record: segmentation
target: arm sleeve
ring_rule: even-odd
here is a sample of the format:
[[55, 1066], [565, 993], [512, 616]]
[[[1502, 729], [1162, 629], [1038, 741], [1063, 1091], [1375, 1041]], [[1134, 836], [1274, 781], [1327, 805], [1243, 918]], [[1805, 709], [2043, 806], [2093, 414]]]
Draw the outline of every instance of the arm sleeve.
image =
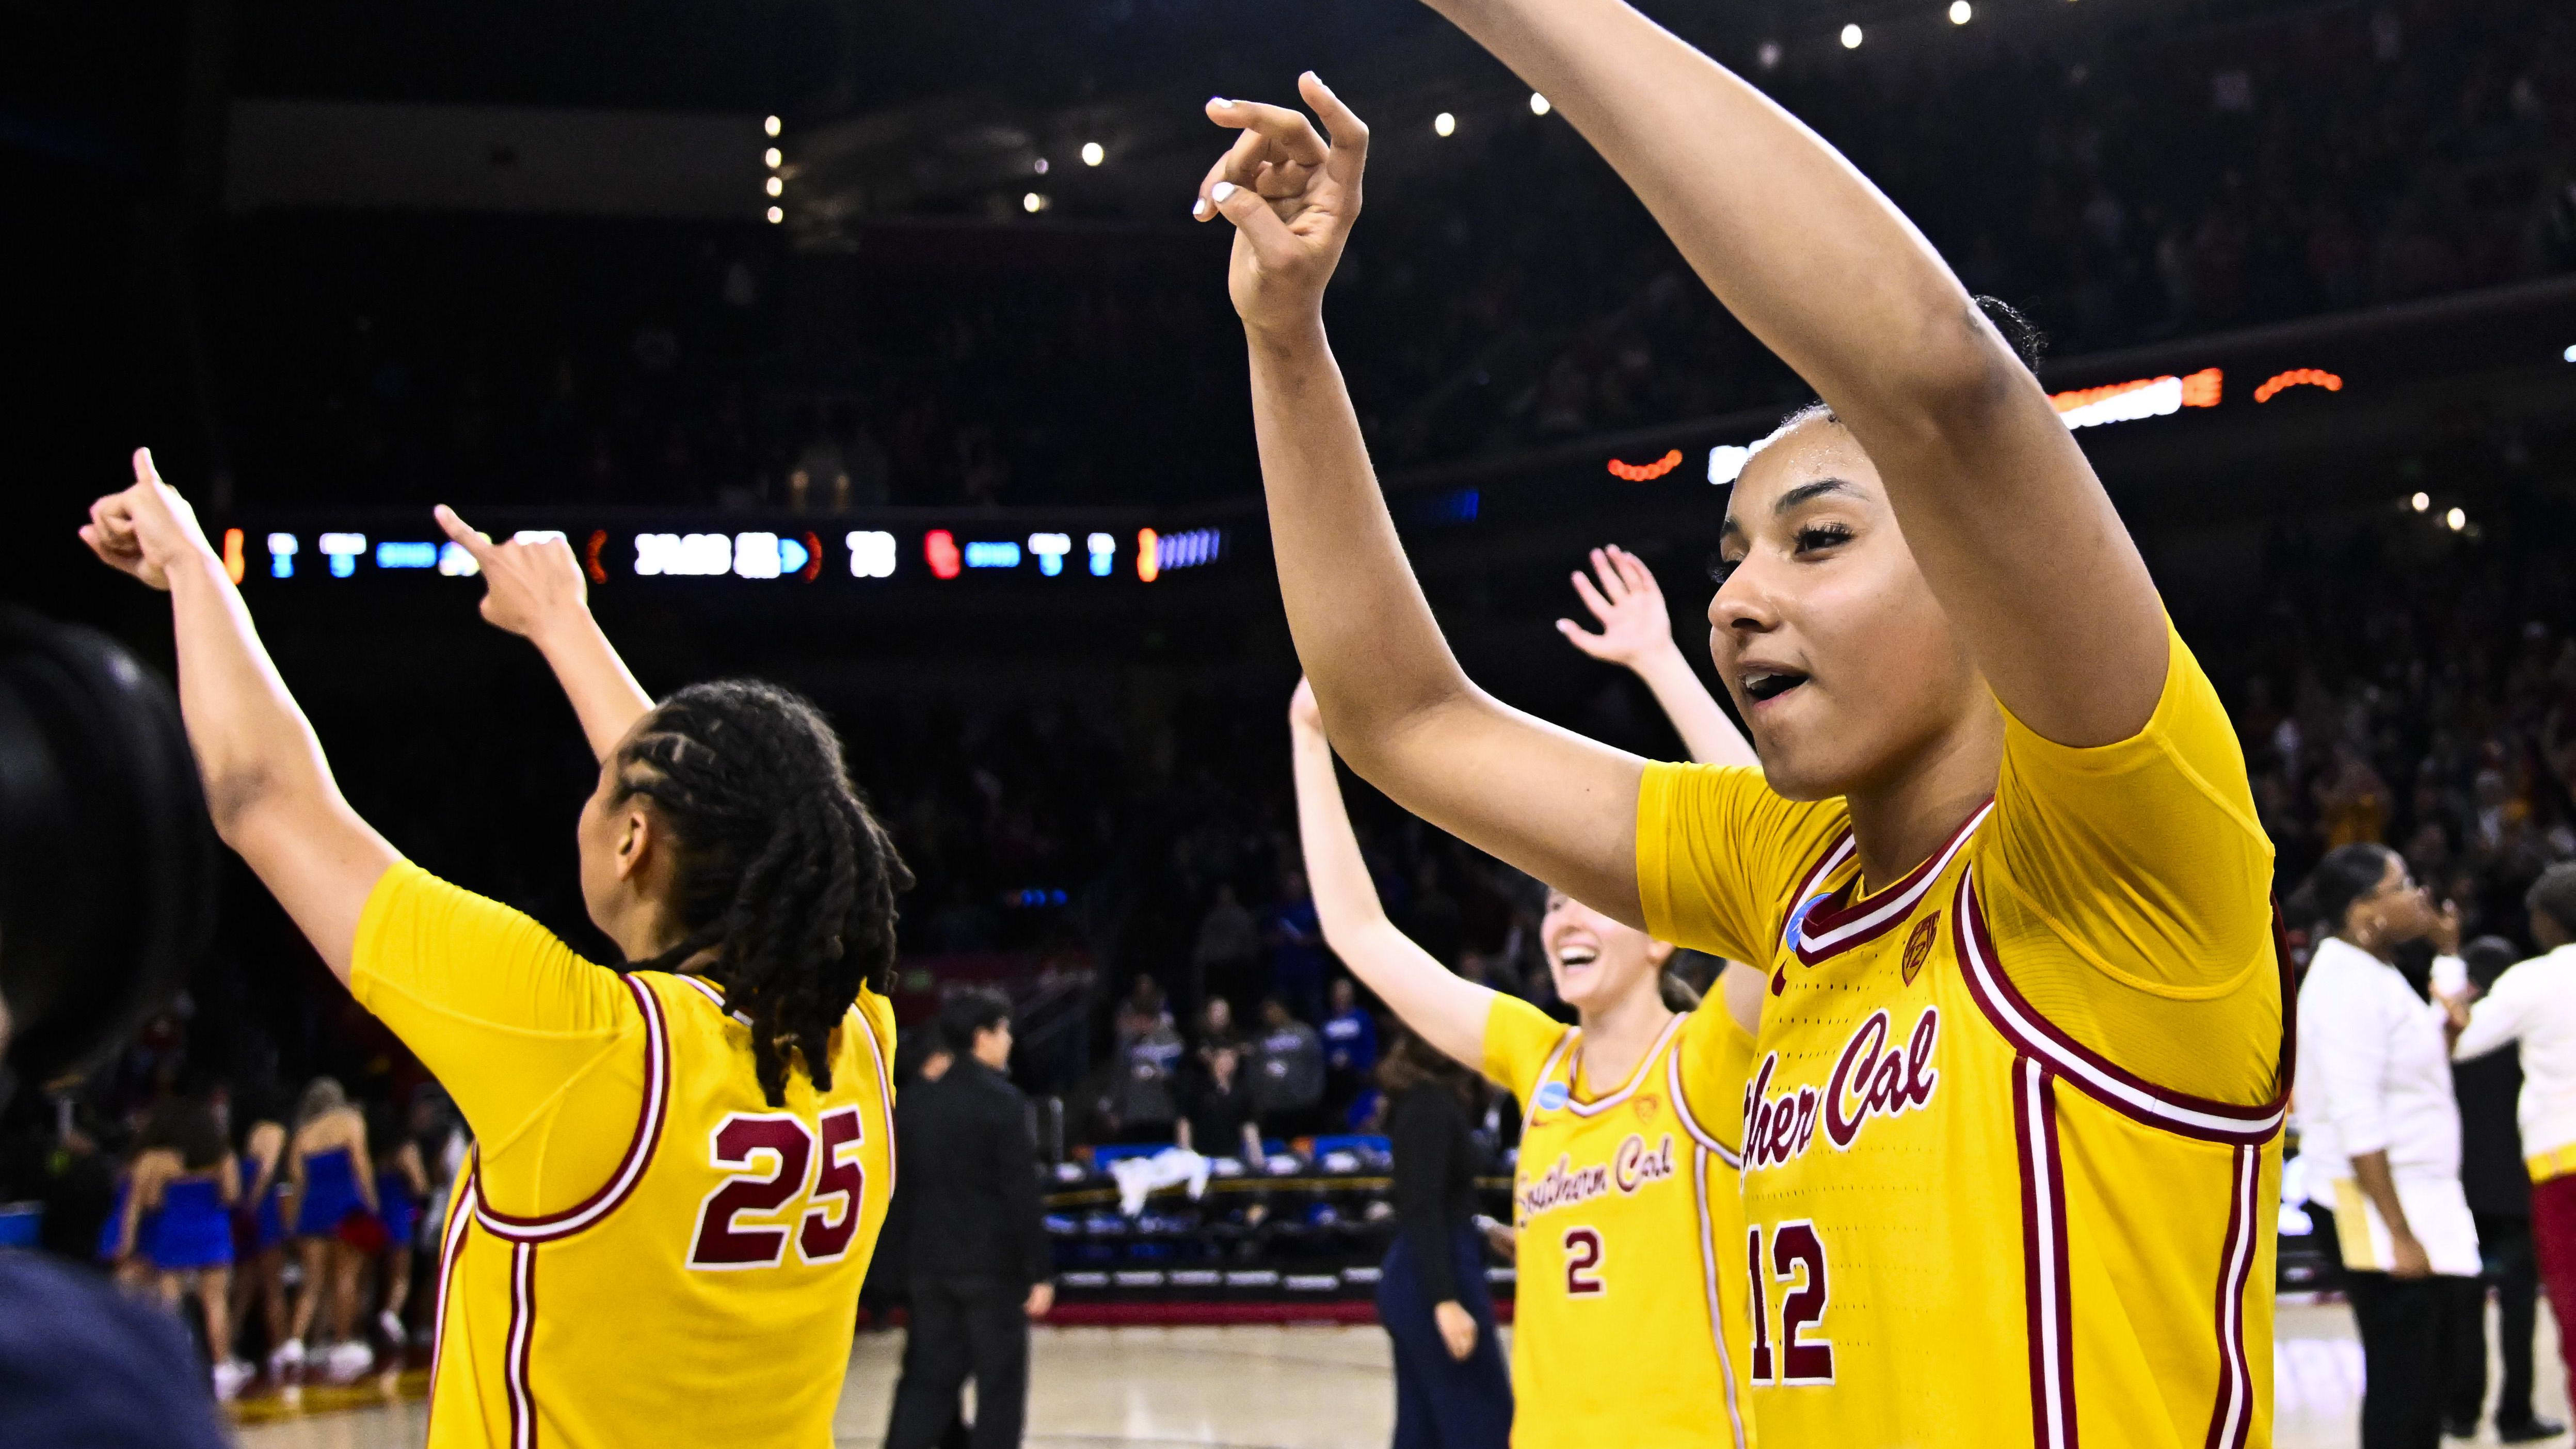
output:
[[358, 929], [351, 982], [356, 999], [388, 1026], [446, 1088], [487, 1150], [510, 1141], [590, 1065], [643, 1025], [633, 997], [613, 972], [583, 960], [531, 918], [402, 863], [388, 870], [369, 897]]
[[2494, 1052], [2518, 1041], [2524, 1029], [2524, 1017], [2530, 995], [2525, 986], [2534, 978], [2514, 967], [2500, 975], [2491, 991], [2472, 1005], [2468, 1023], [2453, 1046], [2453, 1060], [2464, 1061]]
[[2241, 749], [2214, 688], [2183, 641], [2169, 627], [2168, 676], [2155, 711], [2136, 737], [2103, 747], [2071, 748], [2046, 740], [2005, 712], [2004, 752], [1993, 812], [1975, 854], [1980, 899], [2014, 984], [2041, 1014], [2093, 1049], [2160, 1085], [2228, 1102], [2261, 1103], [2278, 1088], [2284, 1010], [2269, 902], [2273, 851], [2257, 819]]
[[1749, 767], [1655, 763], [1645, 767], [1637, 807], [1636, 871], [1647, 930], [1658, 939], [1728, 958], [1759, 963], [1770, 962], [1789, 904], [1784, 895], [1795, 888], [1794, 874], [1828, 844], [1845, 819], [1839, 806], [1791, 802], [1771, 791], [1759, 770]]
[[2312, 1049], [2322, 1101], [2303, 1105], [2331, 1125], [2334, 1140], [2346, 1158], [2384, 1150], [2390, 1145], [2383, 1090], [2387, 1053], [2386, 1036], [2368, 1002], [2352, 992], [2335, 992], [2308, 1004], [2312, 1031], [2301, 1044]]
[[1444, 1216], [1453, 1136], [1452, 1123], [1429, 1094], [1439, 1088], [1412, 1090], [1399, 1099], [1390, 1132], [1394, 1169], [1393, 1189], [1400, 1230], [1413, 1250], [1427, 1299], [1434, 1304], [1458, 1299]]
[[1490, 1008], [1485, 1033], [1483, 1074], [1526, 1104], [1538, 1073], [1568, 1028], [1523, 1000], [1497, 993]]
[[1044, 1209], [1037, 1183], [1037, 1149], [1027, 1121], [1026, 1102], [1014, 1098], [1008, 1118], [995, 1134], [998, 1149], [996, 1165], [1009, 1222], [1019, 1246], [1026, 1281], [1032, 1285], [1050, 1280], [1054, 1276], [1051, 1250], [1044, 1224]]

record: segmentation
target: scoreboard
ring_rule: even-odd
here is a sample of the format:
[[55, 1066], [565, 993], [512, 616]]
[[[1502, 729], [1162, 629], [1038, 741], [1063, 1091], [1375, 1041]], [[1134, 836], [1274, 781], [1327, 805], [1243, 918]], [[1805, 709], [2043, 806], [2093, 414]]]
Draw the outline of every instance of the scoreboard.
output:
[[[1209, 570], [1230, 561], [1237, 545], [1236, 528], [1208, 525], [1168, 530], [1042, 520], [1039, 527], [987, 518], [968, 524], [846, 527], [791, 521], [754, 528], [675, 524], [667, 520], [515, 529], [514, 540], [559, 539], [571, 545], [593, 584], [624, 580], [722, 580], [748, 584], [864, 587], [894, 583], [967, 585], [1012, 579], [1070, 587], [1152, 584], [1175, 574]], [[237, 583], [363, 581], [396, 577], [471, 577], [479, 568], [467, 550], [444, 539], [424, 508], [412, 524], [388, 510], [365, 522], [343, 517], [327, 528], [245, 522], [223, 528], [220, 543], [228, 571]]]

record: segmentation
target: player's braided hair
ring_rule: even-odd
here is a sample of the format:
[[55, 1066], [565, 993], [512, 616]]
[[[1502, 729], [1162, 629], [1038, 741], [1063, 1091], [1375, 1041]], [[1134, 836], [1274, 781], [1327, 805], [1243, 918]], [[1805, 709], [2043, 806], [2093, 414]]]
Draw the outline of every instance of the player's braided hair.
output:
[[831, 1086], [830, 1037], [865, 983], [887, 993], [895, 954], [896, 895], [914, 883], [891, 840], [850, 783], [837, 735], [814, 705], [790, 691], [756, 681], [725, 681], [687, 686], [658, 706], [615, 759], [622, 800], [640, 795], [651, 802], [676, 837], [673, 908], [687, 935], [638, 969], [674, 969], [712, 948], [715, 956], [700, 969], [724, 988], [727, 1008], [750, 1019], [757, 1077], [769, 1104], [782, 1105], [791, 1048], [817, 1090]]

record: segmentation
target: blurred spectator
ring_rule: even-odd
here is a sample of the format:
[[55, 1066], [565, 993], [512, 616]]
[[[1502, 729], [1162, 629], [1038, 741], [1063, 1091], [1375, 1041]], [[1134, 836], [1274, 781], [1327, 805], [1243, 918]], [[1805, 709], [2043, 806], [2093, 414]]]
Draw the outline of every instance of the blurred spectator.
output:
[[1307, 880], [1301, 870], [1290, 869], [1282, 873], [1279, 900], [1268, 909], [1268, 938], [1271, 951], [1270, 989], [1301, 1019], [1319, 1023], [1325, 1016], [1324, 985], [1330, 958], [1324, 944]]
[[[1139, 1011], [1132, 997], [1119, 1019], [1119, 1040], [1112, 1055], [1111, 1075], [1101, 1114], [1109, 1140], [1120, 1142], [1151, 1142], [1168, 1140], [1179, 1117], [1178, 1079], [1185, 1047], [1157, 998], [1151, 1010]], [[1151, 987], [1150, 978], [1140, 978], [1140, 986]]]
[[1324, 1061], [1317, 1029], [1292, 1015], [1280, 998], [1271, 995], [1262, 1002], [1262, 1031], [1255, 1045], [1251, 1087], [1256, 1117], [1265, 1136], [1294, 1137], [1324, 1130], [1318, 1111], [1324, 1088]]
[[1260, 989], [1256, 977], [1261, 946], [1259, 930], [1251, 913], [1241, 904], [1231, 883], [1219, 883], [1213, 900], [1200, 921], [1191, 952], [1192, 967], [1204, 1001], [1236, 1003], [1250, 1001]]
[[1359, 1005], [1355, 985], [1348, 977], [1336, 977], [1330, 987], [1330, 1011], [1320, 1031], [1325, 1055], [1326, 1103], [1338, 1128], [1348, 1124], [1343, 1114], [1369, 1084], [1376, 1065], [1378, 1048], [1376, 1019]]
[[1230, 1038], [1200, 1049], [1200, 1069], [1191, 1077], [1187, 1114], [1180, 1120], [1174, 1139], [1177, 1146], [1211, 1156], [1239, 1155], [1245, 1162], [1257, 1164], [1263, 1160], [1252, 1095], [1243, 1077], [1241, 1047]]
[[1397, 1391], [1397, 1446], [1438, 1445], [1445, 1449], [1504, 1449], [1510, 1438], [1514, 1399], [1483, 1270], [1485, 1242], [1473, 1219], [1478, 1151], [1470, 1130], [1469, 1105], [1476, 1083], [1466, 1070], [1406, 1032], [1378, 1069], [1388, 1095], [1398, 1233], [1384, 1260], [1377, 1295], [1380, 1320], [1392, 1341]]

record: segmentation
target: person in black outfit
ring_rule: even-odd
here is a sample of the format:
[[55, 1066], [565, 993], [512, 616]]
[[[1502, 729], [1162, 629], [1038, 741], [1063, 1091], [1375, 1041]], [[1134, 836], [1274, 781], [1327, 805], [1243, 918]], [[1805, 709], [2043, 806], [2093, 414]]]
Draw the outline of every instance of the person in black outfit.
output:
[[909, 1251], [911, 1317], [906, 1354], [886, 1436], [887, 1449], [930, 1449], [958, 1417], [960, 1390], [971, 1375], [977, 1386], [977, 1414], [969, 1437], [974, 1449], [1008, 1449], [1019, 1444], [1025, 1419], [1031, 1322], [1048, 1314], [1053, 1304], [1052, 1264], [1038, 1188], [1036, 1152], [1022, 1095], [1005, 1077], [1012, 1041], [1009, 1002], [993, 991], [968, 988], [943, 1004], [940, 1027], [956, 1054], [946, 1074], [903, 1095], [896, 1120], [904, 1241]]
[[[2502, 1377], [2493, 1418], [2501, 1443], [2534, 1443], [2564, 1434], [2565, 1425], [2536, 1417], [2532, 1404], [2538, 1272], [2531, 1226], [2530, 1186], [2517, 1125], [2517, 1106], [2522, 1083], [2518, 1050], [2511, 1047], [2452, 1067], [2461, 1121], [2463, 1189], [2474, 1217], [2486, 1274], [2496, 1291]], [[2475, 1438], [2487, 1383], [2484, 1313], [2466, 1316], [2450, 1344], [2450, 1394], [2444, 1412], [2446, 1433], [2455, 1438]], [[2490, 935], [2469, 943], [2462, 952], [2472, 984], [2484, 992], [2519, 955], [2511, 942]]]
[[1378, 1079], [1387, 1096], [1399, 1232], [1383, 1263], [1376, 1299], [1380, 1318], [1392, 1341], [1397, 1397], [1394, 1449], [1507, 1449], [1515, 1405], [1483, 1271], [1482, 1238], [1473, 1221], [1475, 1153], [1468, 1102], [1474, 1081], [1467, 1072], [1407, 1032], [1379, 1065]]

